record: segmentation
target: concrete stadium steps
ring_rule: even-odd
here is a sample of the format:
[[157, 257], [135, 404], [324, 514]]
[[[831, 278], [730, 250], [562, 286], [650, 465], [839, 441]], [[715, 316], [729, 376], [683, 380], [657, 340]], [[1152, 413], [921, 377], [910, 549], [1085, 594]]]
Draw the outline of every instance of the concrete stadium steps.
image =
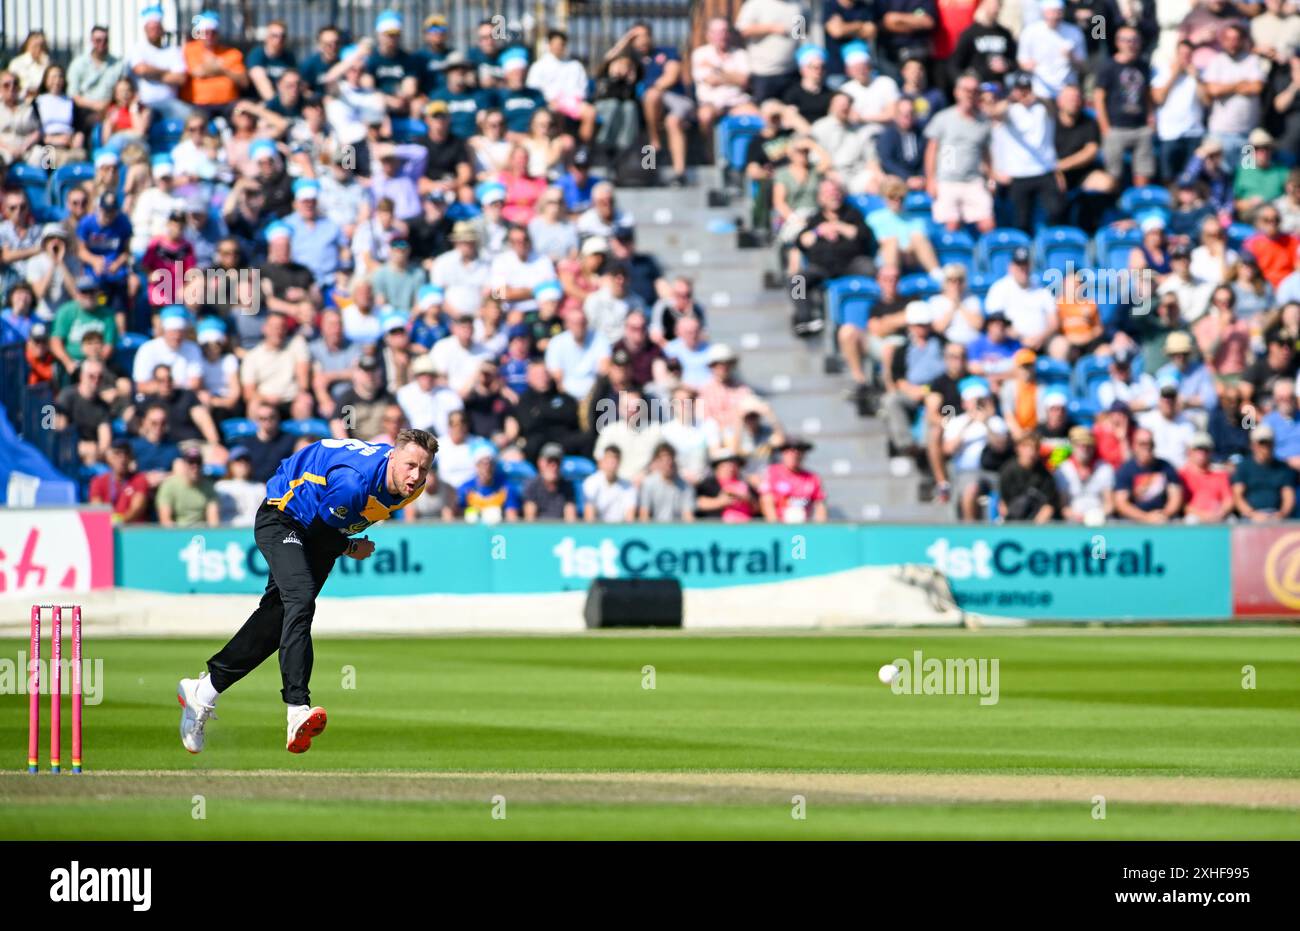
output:
[[[901, 478], [890, 472], [886, 432], [880, 419], [859, 417], [855, 406], [844, 398], [848, 377], [825, 373], [830, 334], [802, 340], [790, 332], [791, 304], [786, 291], [765, 289], [764, 273], [778, 269], [774, 248], [739, 250], [735, 233], [746, 210], [739, 200], [724, 208], [707, 207], [707, 189], [718, 187], [719, 172], [711, 168], [697, 172], [695, 188], [619, 189], [618, 204], [637, 218], [637, 249], [655, 255], [669, 277], [682, 273], [696, 281], [696, 296], [708, 315], [710, 340], [728, 343], [740, 356], [739, 376], [767, 399], [788, 431], [806, 436], [815, 444], [807, 463], [823, 477], [832, 517], [851, 520], [938, 521], [951, 518], [951, 506], [919, 502], [920, 478], [916, 471]], [[711, 232], [720, 221], [728, 224], [727, 232]]]

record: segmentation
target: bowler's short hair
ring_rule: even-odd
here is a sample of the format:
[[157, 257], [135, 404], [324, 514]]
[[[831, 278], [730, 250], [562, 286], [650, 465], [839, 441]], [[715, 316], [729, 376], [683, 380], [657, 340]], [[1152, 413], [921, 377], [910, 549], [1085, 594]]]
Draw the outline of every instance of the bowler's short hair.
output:
[[410, 444], [416, 445], [427, 451], [431, 457], [436, 456], [438, 449], [438, 442], [435, 436], [426, 430], [407, 428], [398, 432], [394, 444], [394, 449], [401, 449]]

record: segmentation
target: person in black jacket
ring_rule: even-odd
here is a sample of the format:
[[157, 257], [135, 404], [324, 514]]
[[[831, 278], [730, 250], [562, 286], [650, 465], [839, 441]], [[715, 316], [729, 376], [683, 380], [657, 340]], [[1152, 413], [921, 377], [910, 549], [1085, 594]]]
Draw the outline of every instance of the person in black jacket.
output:
[[916, 128], [915, 108], [910, 100], [900, 98], [895, 105], [894, 122], [885, 128], [877, 138], [876, 143], [877, 154], [881, 169], [886, 175], [903, 181], [910, 190], [925, 190], [924, 159], [926, 143]]
[[836, 182], [828, 179], [820, 183], [817, 196], [818, 212], [810, 218], [796, 241], [804, 259], [804, 271], [791, 282], [795, 310], [793, 328], [796, 335], [811, 335], [821, 332], [825, 322], [820, 316], [821, 306], [815, 306], [810, 298], [814, 290], [819, 292], [826, 280], [847, 275], [874, 275], [873, 258], [879, 245], [860, 211], [845, 201], [843, 188]]
[[982, 0], [976, 9], [973, 23], [963, 32], [949, 61], [951, 72], [950, 87], [965, 71], [974, 70], [981, 83], [995, 82], [1001, 84], [1017, 66], [1017, 43], [1012, 33], [997, 22], [1001, 7], [1001, 0]]
[[567, 455], [590, 456], [593, 439], [580, 429], [578, 402], [571, 396], [557, 389], [543, 361], [539, 360], [530, 364], [527, 371], [527, 388], [506, 420], [506, 431], [511, 443], [523, 451], [526, 459], [531, 462], [535, 461], [542, 447], [551, 442], [559, 443]]
[[1039, 453], [1039, 436], [1033, 431], [1028, 431], [1016, 441], [1015, 457], [1003, 466], [999, 475], [1000, 500], [999, 511], [1004, 520], [1019, 521], [1031, 521], [1037, 524], [1047, 523], [1056, 516], [1058, 507], [1058, 490], [1052, 475], [1044, 465]]

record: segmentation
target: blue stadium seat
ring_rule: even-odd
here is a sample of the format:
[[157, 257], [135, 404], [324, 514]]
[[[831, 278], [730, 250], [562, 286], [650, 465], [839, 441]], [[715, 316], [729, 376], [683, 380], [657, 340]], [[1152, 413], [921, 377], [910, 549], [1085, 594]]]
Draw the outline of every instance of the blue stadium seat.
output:
[[234, 440], [256, 434], [257, 427], [253, 420], [246, 418], [231, 418], [221, 422], [220, 426], [223, 439], [226, 445], [230, 445]]
[[1123, 269], [1128, 267], [1130, 251], [1141, 244], [1141, 232], [1135, 228], [1120, 230], [1110, 227], [1099, 230], [1094, 239], [1095, 263], [1098, 268], [1111, 269]]
[[51, 181], [50, 196], [51, 203], [62, 205], [64, 199], [64, 195], [69, 188], [92, 178], [94, 174], [94, 168], [92, 162], [78, 162], [65, 165], [56, 170]]
[[1251, 224], [1235, 222], [1230, 225], [1227, 231], [1227, 236], [1229, 247], [1236, 251], [1240, 252], [1246, 239], [1256, 232], [1255, 228]]
[[1073, 392], [1074, 400], [1091, 404], [1094, 409], [1098, 409], [1097, 388], [1109, 378], [1110, 357], [1106, 356], [1089, 356], [1081, 357], [1075, 365], [1073, 375], [1074, 388]]
[[997, 279], [990, 275], [977, 273], [970, 276], [968, 283], [968, 288], [970, 292], [979, 298], [982, 304], [988, 292], [992, 285]]
[[1067, 362], [1047, 357], [1039, 357], [1035, 364], [1035, 372], [1036, 378], [1040, 385], [1047, 387], [1060, 386], [1068, 389], [1071, 379], [1071, 368]]
[[282, 423], [282, 430], [287, 433], [296, 437], [312, 437], [325, 438], [331, 436], [329, 422], [322, 418], [288, 419]]
[[1032, 243], [1028, 235], [1018, 229], [994, 229], [982, 235], [978, 241], [976, 254], [978, 267], [986, 273], [992, 275], [995, 279], [1004, 275], [1011, 261], [1012, 252], [1019, 247], [1031, 247]]
[[423, 120], [412, 118], [400, 118], [392, 120], [392, 133], [395, 141], [399, 143], [409, 143], [416, 142], [427, 135], [427, 127]]
[[226, 466], [218, 463], [208, 463], [203, 466], [203, 474], [207, 477], [214, 480], [224, 478], [226, 473]]
[[526, 461], [499, 461], [498, 466], [499, 472], [505, 480], [520, 487], [528, 480], [537, 475], [537, 470], [532, 464]]
[[128, 436], [128, 428], [126, 420], [122, 418], [116, 418], [111, 423], [112, 435], [114, 438]]
[[1081, 269], [1087, 266], [1089, 239], [1086, 233], [1076, 227], [1060, 226], [1042, 228], [1035, 237], [1035, 252], [1038, 269], [1056, 269], [1064, 272], [1068, 269]]
[[1160, 210], [1167, 216], [1172, 209], [1172, 197], [1166, 188], [1154, 185], [1128, 188], [1122, 195], [1119, 202], [1120, 209], [1130, 216], [1135, 216], [1139, 213], [1152, 209]]
[[17, 162], [9, 167], [7, 178], [9, 182], [18, 184], [25, 192], [34, 210], [49, 206], [49, 174], [45, 169], [30, 165], [23, 162]]
[[1067, 409], [1071, 417], [1077, 424], [1088, 427], [1092, 426], [1099, 411], [1097, 406], [1090, 401], [1073, 399], [1067, 404]]
[[924, 299], [938, 294], [941, 289], [941, 284], [927, 273], [912, 273], [904, 276], [899, 280], [898, 291], [901, 297], [913, 299]]
[[852, 195], [846, 198], [848, 202], [859, 210], [865, 217], [875, 210], [879, 209], [886, 206], [884, 198], [878, 195], [862, 194], [857, 195]]
[[864, 276], [847, 276], [830, 280], [825, 286], [825, 295], [828, 312], [833, 326], [837, 327], [846, 322], [851, 322], [864, 327], [873, 305], [880, 298], [880, 288], [874, 279]]
[[570, 455], [563, 458], [561, 465], [561, 476], [570, 482], [579, 483], [597, 470], [597, 465], [591, 458]]
[[114, 351], [114, 361], [120, 365], [125, 373], [131, 373], [135, 356], [139, 348], [151, 338], [149, 335], [131, 332], [125, 332], [120, 335]]
[[941, 264], [946, 265], [954, 263], [962, 265], [967, 269], [968, 280], [976, 274], [975, 241], [969, 234], [963, 231], [951, 232], [945, 229], [931, 234], [932, 244]]
[[47, 223], [60, 222], [66, 218], [66, 210], [59, 206], [48, 204], [38, 204], [33, 206], [32, 213], [33, 219], [38, 223], [43, 224]]
[[184, 132], [184, 121], [177, 119], [167, 119], [154, 122], [150, 127], [148, 138], [149, 146], [153, 154], [170, 153], [180, 141]]
[[903, 214], [909, 218], [928, 220], [932, 217], [932, 202], [930, 196], [925, 191], [911, 191], [905, 195], [903, 206]]
[[718, 150], [729, 167], [737, 172], [743, 172], [745, 165], [745, 155], [750, 140], [761, 131], [763, 123], [762, 118], [757, 116], [729, 116], [718, 122], [717, 137]]

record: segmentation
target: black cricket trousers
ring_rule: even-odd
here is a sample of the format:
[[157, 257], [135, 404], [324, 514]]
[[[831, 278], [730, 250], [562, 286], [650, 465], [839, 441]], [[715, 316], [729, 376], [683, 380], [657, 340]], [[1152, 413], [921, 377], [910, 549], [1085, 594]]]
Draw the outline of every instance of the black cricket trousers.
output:
[[254, 539], [269, 568], [267, 586], [257, 609], [222, 650], [207, 662], [213, 687], [221, 693], [255, 669], [271, 655], [279, 650], [283, 701], [290, 705], [310, 704], [309, 684], [313, 663], [311, 629], [316, 599], [334, 564], [348, 544], [347, 537], [323, 525], [308, 532], [281, 511], [264, 503], [255, 517]]

